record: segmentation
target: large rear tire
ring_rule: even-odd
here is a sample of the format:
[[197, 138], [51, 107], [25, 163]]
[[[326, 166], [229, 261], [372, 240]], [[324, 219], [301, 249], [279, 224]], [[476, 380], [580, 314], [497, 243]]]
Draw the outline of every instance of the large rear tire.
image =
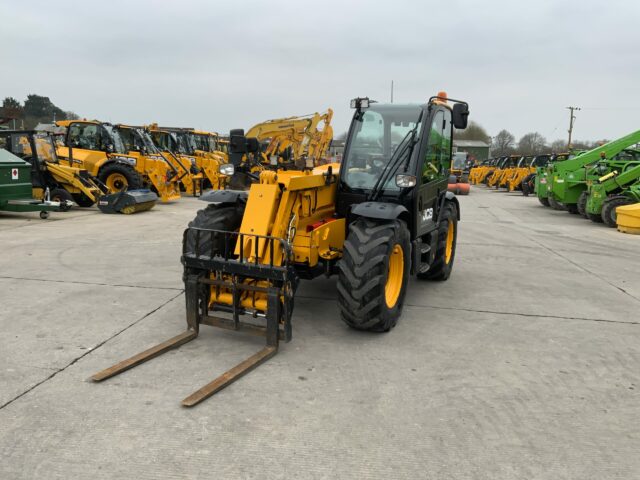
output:
[[352, 328], [385, 333], [395, 326], [402, 310], [410, 269], [411, 250], [409, 233], [406, 225], [402, 220], [381, 221], [359, 218], [350, 225], [348, 235], [344, 245], [343, 256], [339, 263], [338, 294], [339, 305], [343, 321]]
[[534, 192], [534, 190], [535, 174], [528, 174], [523, 180], [520, 185], [520, 187], [522, 191], [524, 196], [529, 196], [529, 194]]
[[556, 201], [554, 197], [550, 195], [550, 196], [547, 197], [549, 204], [550, 207], [555, 210], [561, 211], [566, 210], [564, 205], [560, 202]]
[[418, 273], [417, 277], [421, 279], [426, 279], [444, 281], [450, 277], [452, 270], [455, 257], [457, 242], [457, 213], [455, 205], [450, 202], [445, 203], [443, 212], [438, 225], [438, 235], [437, 248], [434, 260], [428, 271], [424, 273]]
[[623, 206], [632, 203], [630, 199], [624, 196], [615, 196], [611, 197], [604, 201], [601, 213], [601, 219], [605, 225], [611, 228], [615, 228], [617, 225], [617, 220], [616, 207]]
[[577, 204], [565, 204], [565, 208], [569, 213], [574, 214], [579, 214], [579, 210]]
[[546, 207], [550, 207], [550, 205], [548, 197], [538, 197], [539, 202], [544, 206]]
[[[237, 231], [240, 227], [244, 209], [235, 205], [230, 206], [228, 205], [210, 204], [205, 208], [198, 211], [196, 217], [187, 225], [191, 228], [204, 229], [199, 234], [194, 230], [189, 230], [185, 239], [184, 253], [189, 254], [198, 254], [215, 255], [216, 253], [225, 254], [225, 241], [224, 236], [214, 232], [208, 232], [205, 230]], [[227, 253], [232, 254], [235, 248], [235, 237], [230, 240]]]
[[588, 191], [584, 190], [580, 195], [577, 202], [577, 210], [580, 215], [585, 218], [587, 218], [586, 205], [587, 205], [588, 197]]
[[130, 190], [143, 188], [143, 181], [139, 173], [131, 166], [119, 163], [110, 163], [103, 167], [100, 171], [98, 175], [99, 180], [107, 186], [112, 194], [126, 189]]

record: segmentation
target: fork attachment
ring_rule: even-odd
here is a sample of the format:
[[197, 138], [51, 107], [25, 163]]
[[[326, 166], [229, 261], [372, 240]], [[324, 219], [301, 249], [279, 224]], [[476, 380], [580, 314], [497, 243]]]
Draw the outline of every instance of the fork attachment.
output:
[[[97, 382], [103, 381], [193, 340], [198, 336], [200, 325], [207, 325], [265, 337], [266, 346], [181, 401], [184, 407], [191, 407], [220, 391], [272, 357], [278, 352], [280, 339], [287, 342], [291, 339], [291, 317], [293, 306], [293, 296], [299, 280], [289, 262], [291, 247], [285, 240], [270, 237], [212, 230], [190, 228], [185, 231], [184, 246], [188, 245], [187, 234], [195, 238], [195, 248], [191, 251], [183, 250], [182, 262], [185, 268], [185, 290], [187, 331], [95, 374], [90, 378]], [[272, 260], [275, 245], [282, 250], [283, 265], [258, 263], [257, 256], [247, 257], [235, 255], [229, 245], [238, 241], [245, 242], [247, 237], [254, 237], [252, 243], [257, 249], [259, 244], [270, 250]], [[200, 240], [205, 234], [224, 238], [224, 252], [200, 252]], [[228, 305], [213, 303], [212, 310], [231, 314], [231, 319], [209, 314], [212, 290], [229, 292], [233, 301]], [[246, 308], [246, 294], [266, 296], [266, 312], [262, 313]], [[250, 315], [254, 318], [265, 318], [265, 325], [241, 321], [240, 316]]]

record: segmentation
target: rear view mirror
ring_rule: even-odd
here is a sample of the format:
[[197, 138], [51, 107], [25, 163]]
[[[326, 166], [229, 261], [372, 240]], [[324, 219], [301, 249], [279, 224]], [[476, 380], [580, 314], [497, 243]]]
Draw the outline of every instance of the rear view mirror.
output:
[[250, 153], [260, 152], [260, 144], [257, 138], [253, 137], [251, 137], [246, 139], [246, 151]]
[[465, 103], [456, 103], [453, 105], [452, 116], [452, 121], [455, 128], [459, 130], [466, 129], [467, 125], [469, 113], [468, 105]]
[[247, 139], [244, 135], [244, 130], [240, 129], [235, 129], [230, 131], [229, 152], [233, 154], [235, 153], [239, 154], [243, 154], [247, 152]]

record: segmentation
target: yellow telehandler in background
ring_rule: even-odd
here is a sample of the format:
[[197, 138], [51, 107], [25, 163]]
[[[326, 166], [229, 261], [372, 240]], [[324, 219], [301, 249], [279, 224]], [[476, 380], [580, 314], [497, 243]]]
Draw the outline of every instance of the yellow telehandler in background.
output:
[[63, 120], [55, 124], [66, 128], [64, 146], [56, 146], [59, 158], [73, 162], [104, 183], [112, 193], [127, 190], [134, 190], [147, 187], [156, 192], [163, 203], [181, 198], [176, 170], [157, 152], [148, 153], [143, 147], [146, 142], [143, 137], [140, 150], [129, 150], [122, 139], [121, 132], [125, 130], [139, 138], [142, 134], [141, 129], [121, 125], [118, 129], [113, 124], [92, 120]]
[[545, 166], [550, 160], [551, 154], [541, 154], [543, 155], [527, 156], [523, 157], [521, 161], [507, 182], [507, 187], [510, 192], [518, 190], [522, 191], [523, 189], [522, 182], [530, 175], [536, 173], [537, 168]]

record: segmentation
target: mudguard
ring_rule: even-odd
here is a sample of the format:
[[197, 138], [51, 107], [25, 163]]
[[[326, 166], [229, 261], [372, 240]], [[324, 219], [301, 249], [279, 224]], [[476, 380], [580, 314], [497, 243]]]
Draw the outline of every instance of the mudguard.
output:
[[248, 191], [232, 190], [212, 190], [200, 196], [198, 199], [210, 203], [236, 203], [238, 200], [246, 202], [249, 193]]
[[363, 202], [352, 207], [351, 214], [368, 218], [388, 220], [399, 218], [404, 213], [409, 211], [402, 205], [384, 202]]
[[459, 222], [460, 218], [460, 206], [459, 202], [454, 193], [447, 191], [445, 195], [445, 201], [450, 201], [454, 203], [456, 207], [457, 215], [457, 219]]

